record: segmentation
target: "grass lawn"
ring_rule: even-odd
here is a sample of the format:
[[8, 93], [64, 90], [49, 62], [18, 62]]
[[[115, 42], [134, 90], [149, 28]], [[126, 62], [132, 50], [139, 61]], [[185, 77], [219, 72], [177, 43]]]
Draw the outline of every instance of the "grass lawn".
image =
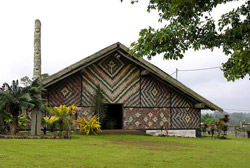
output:
[[226, 140], [191, 138], [167, 137], [157, 137], [138, 135], [106, 135], [91, 136], [73, 135], [71, 139], [0, 139], [0, 168], [19, 167], [33, 167], [37, 168], [42, 167], [51, 167], [55, 168], [68, 167], [76, 168], [93, 167], [172, 167], [186, 167], [190, 168], [195, 167], [207, 167], [212, 168], [216, 167], [237, 168], [250, 168], [250, 139], [230, 138]]

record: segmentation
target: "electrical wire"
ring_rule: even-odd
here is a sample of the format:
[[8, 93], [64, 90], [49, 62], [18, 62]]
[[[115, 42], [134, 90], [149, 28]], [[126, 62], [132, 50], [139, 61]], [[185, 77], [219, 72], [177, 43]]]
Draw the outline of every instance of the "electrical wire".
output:
[[[196, 71], [207, 70], [221, 68], [221, 66], [220, 66], [216, 67], [205, 68], [197, 69], [191, 69], [181, 70], [177, 69], [177, 71]], [[175, 74], [176, 72], [176, 71], [171, 74], [169, 75], [171, 76]]]
[[213, 69], [222, 68], [220, 66], [218, 67], [213, 67], [207, 68], [195, 69], [181, 70], [178, 69], [178, 71], [197, 71], [206, 70]]

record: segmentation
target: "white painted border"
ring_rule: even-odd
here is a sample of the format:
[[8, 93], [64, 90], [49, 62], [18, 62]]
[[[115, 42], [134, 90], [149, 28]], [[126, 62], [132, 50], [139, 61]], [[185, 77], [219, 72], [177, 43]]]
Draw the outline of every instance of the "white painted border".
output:
[[[173, 136], [188, 137], [196, 137], [196, 130], [168, 130], [168, 134], [169, 136]], [[159, 136], [157, 135], [162, 134], [166, 135], [166, 130], [162, 130], [162, 133], [161, 130], [146, 130], [146, 134], [149, 134], [155, 136]]]

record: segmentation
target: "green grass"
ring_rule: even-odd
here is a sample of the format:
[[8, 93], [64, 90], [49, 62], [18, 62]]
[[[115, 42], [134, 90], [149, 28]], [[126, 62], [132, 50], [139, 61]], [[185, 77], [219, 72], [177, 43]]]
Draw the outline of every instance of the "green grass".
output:
[[238, 167], [243, 168], [250, 167], [250, 139], [231, 138], [224, 140], [210, 139], [167, 137], [156, 137], [137, 135], [105, 135], [91, 136], [73, 135], [72, 139], [0, 139], [0, 168], [15, 167], [33, 167], [37, 168], [42, 167], [51, 167], [55, 168], [68, 167], [76, 168], [91, 167], [172, 167], [186, 167], [190, 168], [195, 167], [207, 167], [211, 168], [218, 167], [225, 167], [229, 168], [233, 167], [238, 168]]

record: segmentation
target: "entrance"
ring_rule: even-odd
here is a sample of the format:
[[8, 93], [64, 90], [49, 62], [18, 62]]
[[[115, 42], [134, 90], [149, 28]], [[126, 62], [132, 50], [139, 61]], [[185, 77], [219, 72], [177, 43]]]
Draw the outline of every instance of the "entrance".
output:
[[107, 108], [106, 115], [104, 122], [102, 126], [103, 129], [122, 129], [122, 125], [123, 121], [122, 119], [123, 115], [123, 111], [122, 104], [107, 104]]

